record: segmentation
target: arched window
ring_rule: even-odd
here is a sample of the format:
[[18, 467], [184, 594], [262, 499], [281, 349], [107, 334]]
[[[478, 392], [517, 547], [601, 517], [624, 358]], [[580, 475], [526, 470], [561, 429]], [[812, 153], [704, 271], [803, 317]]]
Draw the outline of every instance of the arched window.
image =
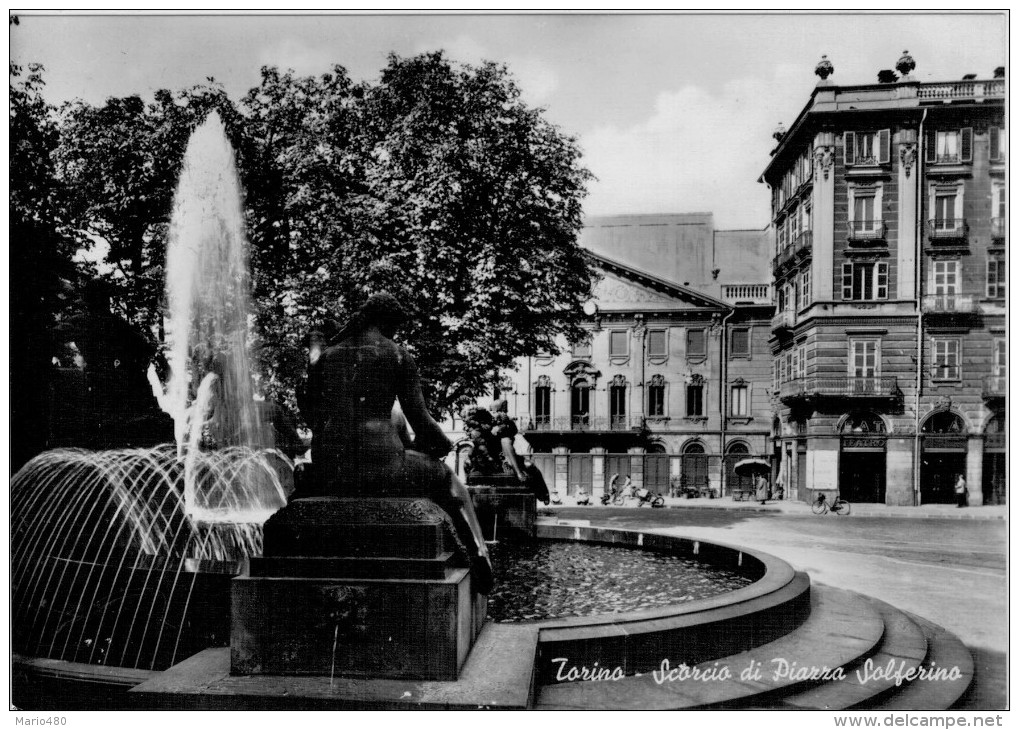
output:
[[857, 412], [849, 414], [841, 428], [841, 433], [846, 434], [885, 434], [885, 426], [883, 420], [874, 413], [866, 412]]
[[648, 415], [653, 418], [656, 417], [661, 418], [666, 416], [665, 403], [665, 379], [661, 374], [655, 374], [650, 380], [648, 386]]
[[626, 395], [627, 389], [625, 376], [619, 375], [615, 375], [611, 381], [609, 387], [610, 413], [610, 427], [615, 430], [627, 428], [626, 417]]
[[748, 457], [750, 453], [749, 447], [743, 442], [733, 442], [728, 445], [726, 449], [725, 463], [726, 471], [726, 485], [730, 493], [733, 491], [749, 491], [752, 487], [753, 478], [748, 474], [741, 476], [735, 472], [735, 464]]
[[927, 418], [922, 426], [921, 431], [926, 434], [961, 434], [965, 432], [965, 425], [959, 416], [949, 411], [942, 411], [931, 415]]
[[687, 443], [683, 450], [681, 482], [684, 489], [706, 494], [709, 485], [708, 472], [708, 459], [703, 445], [698, 442]]

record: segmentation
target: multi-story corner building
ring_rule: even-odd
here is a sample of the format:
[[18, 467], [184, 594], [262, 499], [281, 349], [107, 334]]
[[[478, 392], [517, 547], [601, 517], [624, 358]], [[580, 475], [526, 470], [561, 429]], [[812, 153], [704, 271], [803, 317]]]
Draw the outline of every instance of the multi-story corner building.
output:
[[593, 300], [585, 305], [587, 340], [559, 345], [560, 353], [527, 358], [503, 379], [503, 396], [548, 483], [565, 495], [581, 490], [599, 495], [614, 475], [668, 494], [684, 488], [721, 496], [744, 484], [731, 470], [736, 460], [768, 453], [772, 415], [768, 390], [771, 386], [770, 324], [773, 308], [768, 278], [770, 239], [766, 231], [715, 231], [711, 214], [589, 218], [579, 243], [591, 253], [601, 276]]
[[953, 487], [960, 473], [966, 478], [971, 504], [1005, 502], [1006, 291], [1004, 71], [947, 83], [920, 83], [910, 74], [916, 65], [907, 52], [898, 62], [899, 73], [883, 70], [876, 85], [837, 86], [828, 77], [834, 69], [826, 58], [815, 69], [821, 80], [790, 129], [776, 132], [778, 144], [761, 179], [771, 187], [775, 249], [772, 265], [777, 308], [772, 324], [775, 431], [782, 476], [793, 495], [809, 500], [817, 490], [839, 490], [847, 500], [904, 505], [954, 501]]

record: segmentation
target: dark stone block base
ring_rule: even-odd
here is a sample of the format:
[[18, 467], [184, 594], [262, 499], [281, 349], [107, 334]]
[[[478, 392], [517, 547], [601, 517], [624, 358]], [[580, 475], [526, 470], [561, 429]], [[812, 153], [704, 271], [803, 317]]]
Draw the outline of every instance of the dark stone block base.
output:
[[[231, 673], [247, 675], [329, 675], [446, 680], [455, 680], [481, 628], [487, 608], [487, 598], [472, 592], [467, 568], [447, 569], [445, 577], [425, 579], [392, 578], [388, 579], [307, 577], [241, 577], [234, 580], [232, 594]], [[293, 573], [314, 573], [316, 567], [301, 559], [292, 559], [298, 566]]]
[[468, 487], [484, 536], [486, 540], [535, 540], [535, 529], [537, 510], [537, 503], [534, 495], [530, 490], [516, 486], [498, 486], [472, 482]]

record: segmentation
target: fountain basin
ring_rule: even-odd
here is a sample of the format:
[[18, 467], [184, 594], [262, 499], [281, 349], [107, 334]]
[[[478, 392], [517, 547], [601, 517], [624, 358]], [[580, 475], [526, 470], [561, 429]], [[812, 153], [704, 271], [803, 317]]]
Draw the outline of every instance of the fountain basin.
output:
[[[766, 642], [795, 629], [809, 613], [809, 581], [783, 561], [758, 551], [672, 536], [624, 530], [562, 525], [538, 524], [539, 540], [583, 542], [684, 556], [746, 576], [753, 582], [745, 587], [710, 597], [656, 608], [500, 624], [489, 623], [485, 629], [499, 631], [499, 644], [517, 647], [520, 667], [526, 667], [527, 682], [534, 685], [553, 684], [570, 678], [570, 668], [603, 667], [629, 675], [654, 670], [664, 658], [689, 664], [729, 655]], [[338, 677], [328, 691], [320, 689], [315, 700], [301, 698], [295, 684], [302, 678], [289, 678], [287, 696], [264, 695], [260, 701], [237, 699], [239, 677], [229, 678], [230, 691], [190, 671], [185, 674], [95, 665], [17, 655], [15, 659], [15, 702], [19, 707], [46, 709], [117, 707], [316, 707], [391, 706], [371, 698], [365, 687], [371, 680]], [[229, 616], [229, 580], [244, 569], [244, 563], [187, 561], [184, 569], [199, 571], [202, 581], [223, 585], [215, 592], [224, 598], [221, 617]], [[466, 681], [477, 693], [464, 698], [464, 707], [485, 704], [484, 677], [492, 672], [481, 653], [469, 659], [459, 682], [424, 683], [429, 685], [456, 686]], [[172, 675], [177, 677], [171, 699], [145, 689]], [[229, 664], [229, 648], [223, 647], [198, 654], [207, 658], [194, 666], [209, 667], [224, 656]], [[252, 697], [269, 690], [263, 686], [253, 692]], [[271, 685], [276, 678], [261, 677]], [[140, 691], [127, 693], [134, 686]]]

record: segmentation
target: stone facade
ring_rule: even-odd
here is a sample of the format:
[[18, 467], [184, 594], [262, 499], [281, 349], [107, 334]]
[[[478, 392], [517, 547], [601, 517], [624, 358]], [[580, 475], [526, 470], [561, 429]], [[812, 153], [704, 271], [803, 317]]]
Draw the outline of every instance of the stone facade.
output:
[[737, 485], [727, 467], [742, 457], [770, 453], [771, 404], [770, 325], [773, 308], [767, 277], [768, 237], [766, 231], [715, 231], [709, 213], [668, 216], [633, 216], [590, 219], [581, 237], [602, 277], [586, 310], [589, 339], [581, 344], [559, 343], [559, 351], [521, 360], [516, 371], [504, 374], [503, 396], [549, 486], [566, 495], [582, 490], [599, 497], [615, 473], [659, 492], [676, 494], [685, 489], [719, 497]]
[[790, 131], [782, 134], [762, 179], [772, 190], [775, 248], [772, 263], [777, 309], [772, 325], [773, 380], [776, 444], [791, 493], [808, 500], [816, 490], [838, 490], [849, 500], [905, 505], [954, 501], [953, 483], [961, 473], [967, 480], [971, 505], [1005, 501], [1004, 465], [1005, 363], [1005, 179], [1004, 78], [921, 84], [907, 75], [895, 82], [842, 88], [822, 79]]

